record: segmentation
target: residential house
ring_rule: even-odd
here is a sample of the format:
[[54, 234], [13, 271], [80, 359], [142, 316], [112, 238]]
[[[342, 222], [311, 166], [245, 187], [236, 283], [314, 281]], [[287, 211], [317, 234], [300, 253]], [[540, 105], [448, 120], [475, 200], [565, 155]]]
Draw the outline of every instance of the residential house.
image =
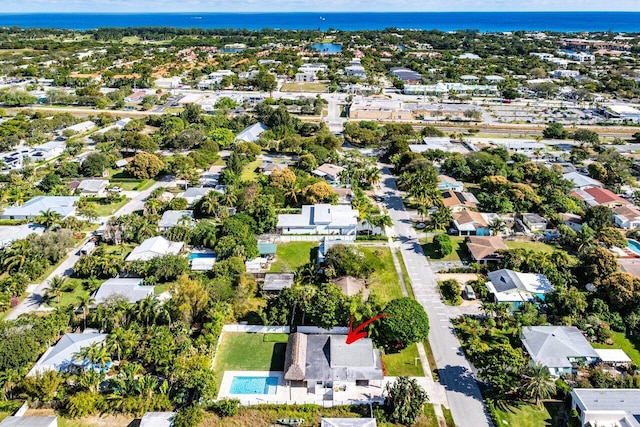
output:
[[189, 262], [191, 271], [208, 271], [212, 269], [216, 261], [217, 257], [215, 253], [211, 251], [205, 250], [203, 251], [196, 251], [189, 255]]
[[452, 213], [454, 213], [469, 209], [475, 209], [478, 202], [474, 195], [470, 193], [449, 190], [442, 193], [442, 200], [443, 206], [451, 209]]
[[524, 326], [521, 337], [524, 348], [531, 358], [531, 363], [537, 363], [548, 368], [551, 375], [555, 377], [575, 372], [579, 362], [588, 365], [592, 365], [598, 361], [598, 355], [578, 328], [574, 326]]
[[545, 218], [535, 213], [523, 213], [521, 216], [521, 221], [527, 229], [531, 232], [542, 232], [546, 230], [548, 222]]
[[259, 257], [249, 260], [245, 260], [245, 269], [247, 273], [251, 273], [255, 277], [259, 278], [269, 269], [270, 265], [270, 259], [263, 257]]
[[58, 421], [56, 416], [9, 416], [0, 421], [0, 427], [58, 427]]
[[106, 190], [109, 184], [109, 181], [101, 179], [88, 179], [81, 181], [76, 190], [80, 195], [85, 196], [102, 197], [106, 196]]
[[42, 213], [49, 210], [60, 214], [63, 219], [75, 215], [76, 209], [75, 203], [81, 198], [74, 196], [36, 196], [20, 206], [9, 207], [0, 215], [0, 219], [33, 219]]
[[631, 358], [621, 349], [594, 349], [598, 355], [599, 360], [599, 364], [601, 367], [612, 368], [622, 368], [627, 369], [631, 366], [632, 362]]
[[174, 89], [179, 87], [182, 83], [182, 78], [178, 76], [173, 76], [175, 77], [164, 78], [160, 78], [156, 79], [154, 83], [156, 87], [166, 89]]
[[464, 189], [464, 183], [446, 175], [437, 175], [437, 179], [438, 183], [437, 186], [438, 190], [445, 192], [446, 191], [462, 192]]
[[337, 204], [350, 205], [354, 199], [354, 191], [350, 188], [344, 188], [332, 187], [333, 191], [338, 197]]
[[467, 248], [473, 260], [479, 263], [486, 263], [492, 261], [498, 261], [503, 257], [497, 253], [497, 251], [509, 249], [499, 236], [470, 236], [466, 238]]
[[487, 273], [489, 281], [485, 285], [496, 303], [509, 303], [513, 311], [517, 311], [523, 302], [528, 302], [532, 303], [537, 300], [545, 300], [545, 294], [552, 291], [553, 287], [545, 276], [541, 274], [523, 273], [507, 269], [503, 269]]
[[80, 359], [76, 356], [83, 348], [102, 343], [106, 339], [107, 334], [98, 333], [85, 331], [84, 333], [67, 333], [53, 346], [48, 349], [38, 360], [35, 365], [27, 375], [32, 376], [53, 370], [61, 372], [73, 369], [87, 369], [91, 368], [91, 362], [85, 359]]
[[159, 222], [158, 227], [159, 231], [165, 231], [179, 224], [193, 225], [194, 217], [192, 210], [166, 210], [163, 214]]
[[500, 218], [494, 213], [481, 213], [468, 210], [464, 210], [453, 214], [453, 225], [459, 236], [490, 236], [491, 232], [488, 224]]
[[554, 78], [574, 78], [574, 79], [580, 76], [580, 72], [577, 70], [562, 69], [558, 69], [550, 72], [551, 77]]
[[271, 161], [265, 161], [260, 165], [259, 169], [263, 172], [261, 173], [266, 176], [270, 176], [275, 170], [277, 170], [281, 171], [288, 168], [288, 164], [282, 163], [278, 163]]
[[29, 223], [31, 224], [26, 224], [11, 226], [0, 226], [0, 249], [6, 248], [8, 246], [15, 240], [23, 239], [33, 233], [37, 234], [41, 234], [45, 231], [45, 227], [37, 224]]
[[321, 427], [377, 427], [376, 418], [321, 418]]
[[294, 273], [266, 273], [265, 275], [264, 282], [262, 288], [265, 293], [277, 293], [281, 292], [284, 288], [289, 288], [293, 285], [294, 279]]
[[121, 298], [132, 304], [154, 295], [154, 286], [143, 286], [143, 278], [111, 278], [103, 283], [92, 295], [93, 299], [97, 305], [102, 304], [111, 299], [117, 298]]
[[490, 141], [496, 146], [504, 148], [510, 152], [519, 153], [531, 156], [539, 154], [544, 154], [545, 149], [545, 145], [542, 143], [534, 141], [514, 140], [510, 140], [500, 140]]
[[613, 220], [616, 226], [627, 230], [640, 228], [640, 210], [634, 207], [624, 206], [613, 208], [614, 217], [613, 215]]
[[402, 67], [392, 67], [390, 70], [392, 75], [396, 78], [402, 81], [407, 84], [417, 84], [421, 82], [422, 78], [421, 74], [418, 73], [410, 69]]
[[124, 98], [124, 102], [129, 103], [142, 101], [143, 99], [146, 95], [146, 91], [141, 90], [143, 91], [137, 91], [131, 94]]
[[596, 206], [601, 205], [606, 206], [612, 209], [616, 207], [625, 206], [631, 206], [634, 204], [627, 200], [605, 188], [593, 187], [587, 187], [589, 188], [577, 189], [572, 192], [572, 195], [584, 201], [589, 206]]
[[30, 152], [29, 155], [33, 160], [38, 161], [44, 161], [49, 160], [60, 155], [64, 152], [66, 145], [66, 141], [54, 140], [38, 146], [34, 147], [33, 151]]
[[561, 213], [559, 215], [561, 220], [563, 224], [567, 226], [571, 229], [576, 232], [580, 232], [582, 230], [582, 226], [584, 221], [582, 217], [579, 215], [571, 213]]
[[352, 76], [358, 78], [366, 78], [366, 72], [364, 68], [360, 65], [351, 65], [344, 68], [345, 75], [350, 76]]
[[341, 289], [343, 295], [348, 296], [352, 296], [356, 295], [361, 292], [365, 293], [364, 298], [367, 299], [368, 295], [366, 280], [360, 279], [350, 276], [343, 276], [334, 280], [333, 279], [333, 283]]
[[82, 122], [68, 127], [64, 129], [63, 129], [61, 133], [63, 133], [66, 131], [70, 131], [79, 134], [88, 132], [96, 127], [96, 125], [93, 121], [89, 120]]
[[174, 418], [177, 412], [146, 412], [140, 422], [139, 427], [172, 427]]
[[571, 172], [563, 174], [563, 178], [572, 182], [574, 186], [574, 189], [582, 189], [590, 187], [597, 187], [602, 188], [603, 184], [599, 181], [592, 178], [586, 175], [576, 172]]
[[186, 190], [182, 193], [177, 196], [186, 199], [189, 206], [192, 206], [203, 197], [211, 191], [211, 188], [197, 187], [191, 187]]
[[157, 236], [145, 240], [138, 246], [126, 257], [125, 261], [147, 261], [157, 257], [160, 257], [168, 255], [178, 255], [184, 246], [184, 242], [172, 242], [161, 236]]
[[588, 427], [596, 426], [605, 427], [640, 427], [640, 390], [636, 389], [625, 389], [615, 388], [611, 389], [583, 388], [574, 388], [571, 393], [571, 408], [576, 411], [581, 427]]
[[318, 204], [314, 205], [306, 205], [302, 206], [302, 211], [298, 214], [279, 214], [276, 228], [281, 233], [286, 235], [299, 234], [328, 235], [337, 235], [354, 239], [356, 234], [359, 212], [353, 209], [348, 205], [339, 205]]
[[294, 77], [294, 81], [299, 83], [308, 82], [315, 82], [317, 78], [316, 73], [317, 72], [311, 71], [300, 71], [296, 73]]
[[289, 335], [285, 356], [284, 379], [290, 387], [305, 387], [309, 393], [321, 393], [328, 399], [339, 401], [344, 399], [343, 393], [356, 386], [367, 386], [375, 384], [381, 387], [384, 376], [382, 367], [380, 350], [374, 348], [372, 340], [367, 337], [347, 345], [345, 335], [313, 334], [294, 333]]
[[236, 142], [256, 142], [259, 140], [259, 136], [265, 131], [269, 129], [266, 125], [258, 122], [248, 127], [238, 134], [235, 139]]
[[319, 177], [324, 179], [331, 183], [339, 183], [340, 179], [340, 174], [344, 171], [343, 167], [333, 164], [325, 163], [320, 166], [311, 172], [312, 174]]

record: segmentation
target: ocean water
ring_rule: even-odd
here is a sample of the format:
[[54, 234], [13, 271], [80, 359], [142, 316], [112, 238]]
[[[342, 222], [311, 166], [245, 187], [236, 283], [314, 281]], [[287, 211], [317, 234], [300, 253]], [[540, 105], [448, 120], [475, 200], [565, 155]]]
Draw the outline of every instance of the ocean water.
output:
[[522, 30], [531, 31], [542, 30], [562, 32], [595, 31], [640, 32], [640, 12], [410, 12], [388, 13], [314, 13], [178, 13], [134, 14], [96, 14], [88, 13], [66, 14], [0, 14], [0, 27], [15, 26], [26, 28], [51, 28], [84, 30], [105, 27], [166, 27], [211, 29], [216, 28], [230, 28], [256, 30], [267, 28], [282, 29], [319, 29], [325, 31], [329, 29], [356, 30], [395, 28], [428, 30], [435, 29], [446, 31], [472, 29], [484, 32], [496, 32]]

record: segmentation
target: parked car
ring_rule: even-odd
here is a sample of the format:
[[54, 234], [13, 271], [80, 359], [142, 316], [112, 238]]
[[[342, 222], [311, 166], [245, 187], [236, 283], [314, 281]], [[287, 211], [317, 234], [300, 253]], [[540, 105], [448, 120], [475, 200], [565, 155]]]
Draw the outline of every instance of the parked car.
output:
[[470, 300], [475, 300], [476, 298], [475, 292], [474, 291], [471, 285], [465, 285], [465, 286], [463, 290], [462, 295], [465, 299]]

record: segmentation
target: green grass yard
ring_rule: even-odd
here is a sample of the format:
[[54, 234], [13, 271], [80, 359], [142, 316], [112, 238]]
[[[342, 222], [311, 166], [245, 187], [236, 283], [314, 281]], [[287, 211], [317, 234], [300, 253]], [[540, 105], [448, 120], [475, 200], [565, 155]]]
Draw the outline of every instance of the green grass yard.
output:
[[295, 242], [281, 243], [277, 245], [276, 258], [275, 262], [271, 264], [270, 272], [294, 272], [297, 268], [310, 262], [311, 260], [311, 251], [318, 246], [318, 242]]
[[119, 202], [107, 204], [96, 203], [96, 213], [98, 217], [108, 216], [112, 215], [129, 202], [130, 199], [126, 198]]
[[448, 255], [443, 257], [435, 252], [431, 237], [430, 239], [421, 241], [424, 254], [431, 259], [441, 261], [459, 261], [464, 258], [468, 255], [465, 243], [463, 245], [464, 237], [460, 236], [451, 236], [452, 248], [453, 249], [452, 253]]
[[272, 340], [274, 337], [265, 338], [268, 334], [236, 333], [225, 333], [216, 358], [216, 369], [220, 378], [224, 372], [232, 370], [243, 371], [282, 371], [284, 367], [286, 344], [285, 336], [280, 336], [278, 340]]
[[258, 159], [245, 165], [241, 174], [240, 179], [242, 181], [249, 181], [254, 182], [258, 180], [259, 174], [258, 168], [262, 163], [262, 159]]
[[541, 242], [521, 241], [505, 241], [505, 243], [509, 249], [521, 249], [519, 248], [525, 249], [531, 251], [531, 250], [541, 252], [551, 253], [559, 249], [551, 245], [546, 244]]
[[497, 421], [497, 425], [502, 426], [535, 427], [554, 426], [558, 425], [559, 417], [562, 411], [563, 403], [545, 403], [541, 408], [533, 404], [524, 404], [517, 406], [510, 406], [507, 408], [496, 409], [493, 411]]
[[596, 343], [592, 343], [592, 347], [599, 349], [622, 349], [632, 360], [636, 366], [640, 366], [640, 339], [633, 337], [630, 338], [626, 337], [624, 333], [620, 332], [612, 332], [613, 345], [608, 345]]
[[284, 83], [281, 89], [281, 92], [318, 92], [322, 93], [327, 92], [327, 84], [323, 83], [313, 82], [307, 83]]
[[400, 283], [393, 261], [391, 250], [387, 247], [369, 247], [359, 246], [359, 250], [364, 253], [365, 261], [374, 267], [374, 273], [369, 277], [368, 282], [370, 291], [377, 294], [384, 302], [403, 297]]
[[419, 358], [418, 353], [417, 346], [414, 344], [397, 353], [389, 354], [384, 354], [382, 358], [386, 368], [388, 376], [423, 376], [424, 374], [419, 359], [416, 364], [416, 358]]

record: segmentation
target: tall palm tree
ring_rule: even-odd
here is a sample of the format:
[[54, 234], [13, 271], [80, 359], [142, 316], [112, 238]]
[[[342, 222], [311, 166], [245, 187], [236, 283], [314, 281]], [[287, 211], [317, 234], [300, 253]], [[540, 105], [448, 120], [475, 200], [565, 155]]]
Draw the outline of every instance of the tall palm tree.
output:
[[19, 270], [25, 263], [32, 251], [32, 242], [28, 239], [20, 239], [11, 243], [4, 256], [3, 266], [4, 270], [9, 272]]
[[488, 228], [493, 236], [499, 235], [505, 232], [507, 228], [506, 225], [503, 220], [499, 218], [496, 218], [488, 224]]
[[93, 300], [89, 294], [81, 294], [83, 295], [79, 295], [76, 299], [78, 304], [78, 307], [82, 309], [83, 311], [83, 330], [86, 330], [87, 313], [89, 306], [92, 304]]
[[548, 368], [538, 363], [535, 363], [527, 368], [523, 376], [523, 382], [521, 389], [525, 396], [534, 400], [539, 407], [542, 400], [550, 398], [556, 391], [556, 386], [554, 381], [549, 372]]
[[62, 219], [62, 215], [60, 213], [50, 210], [52, 209], [48, 209], [44, 211], [40, 211], [40, 215], [39, 215], [34, 218], [34, 222], [35, 222], [43, 226], [47, 229], [53, 228], [54, 226], [59, 224]]
[[436, 211], [431, 214], [429, 224], [429, 229], [435, 231], [444, 229], [453, 221], [453, 217], [450, 209], [446, 207], [439, 207]]
[[46, 299], [55, 299], [58, 304], [62, 295], [65, 289], [67, 280], [66, 281], [66, 277], [56, 276], [49, 281], [48, 287], [46, 291]]

